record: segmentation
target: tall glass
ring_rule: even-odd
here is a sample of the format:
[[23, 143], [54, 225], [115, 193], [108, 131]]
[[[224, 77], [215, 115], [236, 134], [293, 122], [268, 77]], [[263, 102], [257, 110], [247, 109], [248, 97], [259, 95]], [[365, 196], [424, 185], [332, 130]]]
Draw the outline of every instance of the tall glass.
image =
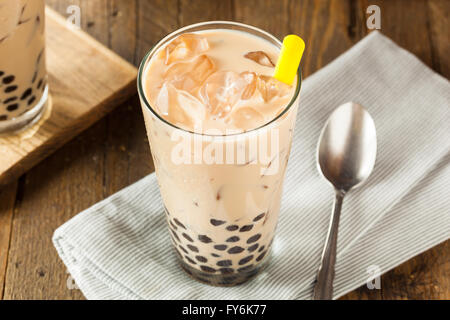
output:
[[[150, 104], [144, 89], [148, 66], [156, 53], [170, 41], [183, 33], [219, 29], [230, 29], [242, 31], [263, 38], [278, 48], [282, 47], [280, 41], [273, 36], [259, 29], [239, 23], [214, 21], [192, 25], [178, 30], [161, 40], [145, 57], [140, 67], [138, 79], [138, 87], [147, 131], [160, 190], [165, 207], [168, 225], [172, 241], [182, 268], [195, 279], [212, 285], [229, 286], [240, 284], [254, 276], [268, 263], [279, 213], [283, 182], [290, 151], [292, 138], [298, 106], [301, 83], [300, 71], [297, 81], [295, 93], [291, 101], [277, 117], [263, 126], [254, 130], [237, 134], [211, 135], [197, 133], [184, 130], [164, 120]], [[181, 149], [189, 151], [183, 155]]]
[[0, 134], [18, 130], [39, 119], [46, 105], [48, 97], [47, 77], [45, 61], [45, 5], [44, 0], [0, 0]]

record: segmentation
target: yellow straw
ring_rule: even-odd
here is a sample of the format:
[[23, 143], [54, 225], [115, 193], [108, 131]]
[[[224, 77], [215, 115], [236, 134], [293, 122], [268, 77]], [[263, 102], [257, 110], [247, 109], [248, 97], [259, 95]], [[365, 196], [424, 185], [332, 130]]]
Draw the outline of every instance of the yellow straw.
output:
[[305, 43], [299, 36], [295, 35], [288, 35], [283, 39], [283, 44], [279, 58], [276, 67], [275, 71], [274, 78], [291, 86], [296, 77], [298, 70], [305, 48]]

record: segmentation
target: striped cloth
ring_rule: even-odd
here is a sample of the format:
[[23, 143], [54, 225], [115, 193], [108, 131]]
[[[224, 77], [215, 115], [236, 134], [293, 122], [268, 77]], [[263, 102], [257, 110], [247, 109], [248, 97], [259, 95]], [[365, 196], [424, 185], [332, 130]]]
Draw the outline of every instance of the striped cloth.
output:
[[151, 175], [81, 213], [56, 230], [53, 240], [59, 254], [84, 295], [90, 299], [307, 299], [311, 297], [312, 289], [327, 231], [331, 212], [333, 189], [319, 176], [315, 162], [315, 151], [321, 128], [334, 108], [348, 101], [359, 102], [367, 108], [375, 120], [379, 141], [377, 162], [374, 172], [364, 187], [351, 192], [345, 199], [340, 225], [335, 285], [335, 299], [424, 251], [450, 238], [450, 87], [448, 81], [430, 70], [411, 54], [400, 48], [378, 32], [373, 32], [336, 60], [304, 81], [299, 114], [290, 162], [285, 182], [283, 201], [272, 260], [268, 268], [255, 279], [243, 285], [231, 288], [210, 287], [190, 279], [178, 266], [170, 242], [155, 176]]

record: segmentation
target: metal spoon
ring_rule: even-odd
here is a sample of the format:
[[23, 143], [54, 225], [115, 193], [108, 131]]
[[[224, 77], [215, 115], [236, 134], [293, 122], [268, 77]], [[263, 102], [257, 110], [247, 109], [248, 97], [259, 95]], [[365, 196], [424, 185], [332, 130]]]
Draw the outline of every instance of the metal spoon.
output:
[[318, 273], [313, 296], [315, 300], [332, 299], [333, 295], [333, 283], [334, 279], [338, 229], [341, 209], [344, 196], [352, 189], [361, 185], [370, 175], [375, 163], [377, 148], [377, 142], [375, 124], [369, 113], [359, 104], [349, 102], [339, 107], [333, 112], [322, 131], [319, 142], [317, 159], [319, 170], [322, 174], [335, 188], [335, 196], [334, 207], [326, 242], [322, 256], [322, 261]]

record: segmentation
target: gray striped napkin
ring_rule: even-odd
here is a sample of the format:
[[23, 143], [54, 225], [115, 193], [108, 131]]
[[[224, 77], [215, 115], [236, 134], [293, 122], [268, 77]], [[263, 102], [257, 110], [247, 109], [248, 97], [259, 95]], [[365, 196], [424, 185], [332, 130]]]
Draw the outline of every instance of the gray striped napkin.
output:
[[53, 240], [60, 256], [83, 293], [90, 299], [307, 299], [311, 297], [312, 288], [328, 226], [333, 196], [332, 188], [319, 176], [315, 163], [315, 150], [321, 128], [335, 107], [348, 101], [356, 101], [368, 108], [376, 123], [379, 142], [377, 163], [373, 174], [365, 186], [349, 194], [345, 201], [340, 226], [335, 285], [335, 299], [418, 254], [450, 238], [450, 89], [448, 81], [430, 70], [411, 54], [397, 46], [378, 32], [373, 32], [336, 60], [304, 81], [299, 114], [290, 162], [285, 182], [283, 202], [272, 261], [268, 268], [255, 279], [241, 286], [230, 288], [211, 287], [192, 280], [179, 268], [170, 242], [155, 176], [151, 175], [81, 213], [56, 230]]

